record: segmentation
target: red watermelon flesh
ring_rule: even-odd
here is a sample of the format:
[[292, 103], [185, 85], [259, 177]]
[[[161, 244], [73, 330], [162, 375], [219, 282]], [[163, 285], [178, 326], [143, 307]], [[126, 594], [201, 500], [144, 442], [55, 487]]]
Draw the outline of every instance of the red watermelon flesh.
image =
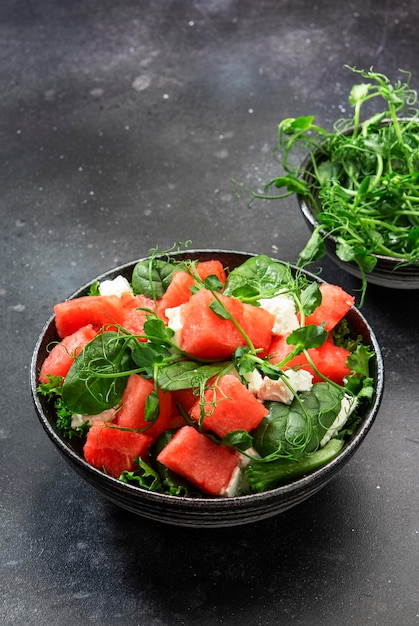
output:
[[204, 493], [211, 495], [220, 495], [226, 489], [238, 465], [238, 455], [215, 443], [191, 426], [184, 426], [178, 430], [169, 442], [158, 455], [157, 460], [174, 472], [183, 477], [196, 486]]
[[147, 396], [154, 391], [154, 382], [144, 378], [137, 374], [130, 375], [122, 397], [122, 407], [118, 412], [115, 421], [116, 424], [122, 427], [136, 429], [141, 429], [149, 427], [144, 431], [148, 437], [154, 440], [163, 432], [169, 428], [172, 409], [172, 402], [170, 393], [159, 390], [160, 413], [158, 419], [152, 426], [148, 427], [149, 423], [145, 419], [145, 409]]
[[111, 326], [121, 324], [123, 319], [124, 313], [121, 300], [118, 296], [112, 295], [107, 296], [84, 296], [59, 303], [54, 306], [56, 328], [59, 336], [63, 338], [75, 332], [84, 326], [91, 324], [97, 331], [104, 326]]
[[172, 279], [163, 297], [158, 301], [157, 310], [160, 315], [164, 316], [166, 308], [173, 308], [181, 305], [189, 300], [192, 294], [191, 289], [194, 283], [194, 278], [188, 273], [184, 271], [178, 271], [173, 274]]
[[[343, 384], [343, 379], [351, 373], [346, 363], [347, 359], [350, 353], [347, 349], [335, 345], [332, 337], [330, 335], [326, 342], [318, 348], [312, 348], [307, 351], [317, 369], [327, 378], [341, 385]], [[280, 363], [292, 349], [291, 345], [286, 343], [286, 336], [278, 336], [273, 339], [269, 352], [270, 354], [270, 361], [275, 364]], [[307, 361], [306, 356], [302, 353], [293, 358], [285, 365], [283, 369], [299, 367], [310, 372], [313, 376], [313, 383], [319, 382], [323, 379], [317, 375]]]
[[127, 311], [124, 315], [122, 322], [122, 327], [126, 330], [133, 335], [135, 335], [138, 340], [143, 342], [148, 341], [144, 334], [144, 325], [147, 320], [148, 315], [145, 311], [136, 309], [132, 309]]
[[186, 413], [191, 409], [197, 398], [196, 392], [191, 388], [177, 390], [172, 392], [172, 399], [174, 410], [177, 410], [176, 407], [179, 404]]
[[218, 260], [211, 260], [202, 262], [197, 265], [197, 271], [201, 279], [204, 280], [211, 275], [215, 275], [220, 281], [224, 285], [227, 278], [226, 273], [221, 262]]
[[[196, 282], [193, 275], [185, 271], [178, 271], [173, 274], [172, 279], [163, 297], [159, 300], [157, 309], [160, 315], [164, 315], [166, 308], [174, 308], [188, 302], [192, 295], [192, 288]], [[210, 275], [215, 275], [221, 282], [224, 285], [226, 281], [226, 274], [220, 261], [216, 260], [211, 260], [196, 264], [196, 272], [203, 281]]]
[[133, 460], [139, 457], [144, 458], [147, 454], [152, 441], [150, 437], [142, 433], [121, 430], [99, 420], [95, 420], [89, 430], [83, 450], [85, 459], [92, 466], [102, 470], [109, 475], [118, 478], [124, 470], [130, 471], [134, 471], [137, 467]]
[[178, 412], [175, 411], [171, 414], [167, 430], [175, 430], [183, 426], [187, 425], [187, 423], [182, 415]]
[[313, 313], [305, 318], [305, 325], [314, 324], [319, 325], [325, 321], [325, 329], [330, 332], [336, 325], [343, 318], [353, 305], [355, 300], [354, 297], [345, 292], [340, 286], [323, 283], [319, 286], [322, 296], [322, 303], [317, 307]]
[[[211, 431], [221, 438], [231, 431], [244, 430], [249, 432], [258, 426], [261, 420], [267, 415], [268, 411], [264, 405], [234, 375], [225, 375], [212, 387], [206, 390], [204, 394], [204, 404], [205, 416], [203, 420], [203, 426], [205, 430]], [[201, 414], [200, 400], [198, 398], [190, 411], [191, 417], [198, 422]]]
[[121, 298], [123, 306], [124, 312], [122, 323], [123, 328], [132, 334], [138, 336], [138, 341], [146, 341], [144, 334], [144, 324], [150, 315], [149, 311], [156, 312], [156, 307], [153, 300], [141, 294], [134, 296], [126, 292]]
[[141, 294], [133, 295], [128, 292], [126, 292], [120, 296], [120, 297], [123, 308], [128, 311], [140, 307], [147, 308], [155, 311], [155, 305], [154, 301], [150, 298]]
[[[221, 319], [210, 309], [210, 305], [215, 299], [210, 290], [202, 289], [191, 297], [189, 301], [182, 306], [181, 312], [182, 328], [180, 336], [180, 347], [189, 354], [199, 358], [211, 360], [219, 360], [229, 358], [237, 347], [246, 345], [245, 339], [230, 319]], [[243, 303], [237, 299], [219, 294], [218, 297], [229, 312], [237, 321], [248, 335], [255, 348], [261, 348], [264, 353], [271, 343], [274, 316], [264, 309]]]
[[46, 358], [41, 367], [39, 379], [41, 383], [48, 383], [48, 375], [53, 376], [60, 376], [65, 377], [73, 364], [75, 358], [81, 351], [84, 346], [92, 340], [97, 334], [92, 325], [88, 325], [81, 328], [72, 334], [67, 336], [59, 343], [54, 346]]
[[[341, 385], [342, 385], [345, 377], [350, 375], [351, 371], [346, 364], [346, 362], [351, 352], [343, 347], [335, 345], [332, 338], [329, 338], [323, 345], [316, 349], [316, 353], [313, 361], [319, 371], [329, 379]], [[313, 382], [320, 382], [321, 378], [314, 374]]]

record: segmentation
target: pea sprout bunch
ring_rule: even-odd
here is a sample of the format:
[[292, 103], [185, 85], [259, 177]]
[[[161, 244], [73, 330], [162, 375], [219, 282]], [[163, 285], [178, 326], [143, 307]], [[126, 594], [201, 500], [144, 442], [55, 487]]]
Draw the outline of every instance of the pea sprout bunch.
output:
[[[367, 81], [353, 86], [349, 95], [349, 104], [353, 110], [352, 117], [337, 119], [331, 131], [316, 125], [314, 115], [283, 119], [278, 126], [278, 141], [273, 152], [285, 173], [265, 183], [261, 191], [254, 191], [234, 181], [237, 189], [250, 193], [249, 208], [258, 199], [279, 200], [295, 194], [309, 203], [314, 209], [316, 224], [311, 236], [298, 258], [298, 265], [306, 265], [323, 257], [326, 251], [325, 238], [332, 237], [336, 243], [336, 255], [342, 261], [356, 263], [362, 276], [361, 306], [365, 295], [368, 273], [373, 271], [379, 256], [396, 259], [396, 268], [419, 263], [419, 128], [418, 93], [410, 87], [411, 74], [402, 70], [403, 79], [392, 83], [384, 74], [346, 67]], [[363, 113], [370, 110], [375, 103], [380, 103], [379, 110], [365, 117]]]

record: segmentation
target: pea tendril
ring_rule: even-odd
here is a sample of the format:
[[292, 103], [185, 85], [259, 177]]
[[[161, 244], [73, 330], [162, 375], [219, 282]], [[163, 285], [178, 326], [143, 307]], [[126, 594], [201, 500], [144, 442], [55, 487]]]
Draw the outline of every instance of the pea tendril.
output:
[[[336, 120], [331, 131], [316, 124], [313, 116], [283, 119], [278, 125], [278, 140], [274, 151], [285, 173], [268, 181], [261, 190], [252, 190], [233, 180], [239, 197], [242, 190], [250, 194], [248, 208], [258, 199], [276, 200], [296, 194], [310, 206], [316, 221], [316, 226], [308, 243], [299, 254], [298, 263], [303, 267], [322, 257], [326, 251], [324, 240], [330, 237], [336, 239], [336, 254], [341, 261], [356, 263], [362, 275], [361, 306], [365, 295], [368, 273], [372, 272], [377, 261], [376, 255], [398, 259], [398, 267], [419, 263], [419, 122], [418, 93], [410, 87], [411, 74], [401, 70], [403, 78], [393, 83], [383, 74], [344, 66], [366, 81], [352, 87], [348, 100], [353, 110], [353, 116]], [[382, 102], [378, 112], [363, 117], [373, 100]]]

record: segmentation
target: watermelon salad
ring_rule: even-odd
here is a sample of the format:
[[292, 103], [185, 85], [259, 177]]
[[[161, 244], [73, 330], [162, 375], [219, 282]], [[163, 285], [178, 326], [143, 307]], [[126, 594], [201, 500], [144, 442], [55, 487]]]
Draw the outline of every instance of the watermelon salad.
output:
[[93, 284], [88, 295], [58, 303], [54, 308], [58, 341], [49, 346], [39, 372], [37, 392], [53, 403], [57, 432], [77, 447], [87, 463], [116, 479], [147, 490], [184, 497], [233, 497], [269, 490], [318, 469], [335, 457], [353, 434], [375, 392], [368, 364], [374, 352], [352, 333], [345, 317], [355, 300], [340, 287], [312, 280], [307, 273], [264, 255], [254, 256], [230, 271], [216, 259], [207, 261], [181, 260], [168, 256], [152, 256], [135, 264], [130, 280], [123, 276]]

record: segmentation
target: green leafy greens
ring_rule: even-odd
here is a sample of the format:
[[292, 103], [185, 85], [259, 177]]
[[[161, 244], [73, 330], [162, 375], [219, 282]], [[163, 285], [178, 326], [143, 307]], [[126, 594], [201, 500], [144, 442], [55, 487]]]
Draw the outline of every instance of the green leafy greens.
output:
[[267, 457], [271, 460], [278, 458], [288, 458], [296, 460], [300, 460], [303, 455], [312, 452], [318, 448], [319, 444], [326, 432], [334, 422], [341, 408], [341, 404], [344, 394], [343, 389], [325, 382], [315, 384], [310, 391], [304, 392], [294, 399], [290, 405], [274, 402], [267, 403], [270, 412], [262, 421], [256, 430], [254, 437], [254, 447], [262, 457]]
[[[417, 106], [418, 95], [410, 86], [410, 74], [403, 71], [404, 79], [393, 83], [382, 73], [348, 68], [367, 81], [353, 86], [349, 95], [349, 103], [353, 110], [353, 117], [337, 120], [331, 131], [317, 125], [313, 116], [283, 119], [278, 125], [278, 141], [275, 150], [284, 174], [269, 180], [261, 191], [253, 191], [234, 181], [239, 193], [243, 189], [250, 193], [249, 207], [257, 199], [280, 199], [296, 194], [312, 206], [317, 224], [308, 242], [299, 255], [298, 264], [305, 265], [321, 258], [326, 252], [324, 240], [330, 237], [335, 238], [337, 258], [345, 262], [353, 262], [358, 266], [363, 280], [361, 306], [366, 291], [366, 275], [374, 270], [378, 255], [396, 258], [399, 266], [419, 263], [419, 114]], [[377, 99], [383, 103], [383, 108], [362, 120], [360, 115]]]
[[64, 402], [71, 412], [89, 415], [94, 415], [114, 407], [119, 403], [129, 375], [136, 368], [128, 348], [132, 338], [113, 331], [98, 334], [81, 352], [75, 359], [65, 379], [62, 394]]

